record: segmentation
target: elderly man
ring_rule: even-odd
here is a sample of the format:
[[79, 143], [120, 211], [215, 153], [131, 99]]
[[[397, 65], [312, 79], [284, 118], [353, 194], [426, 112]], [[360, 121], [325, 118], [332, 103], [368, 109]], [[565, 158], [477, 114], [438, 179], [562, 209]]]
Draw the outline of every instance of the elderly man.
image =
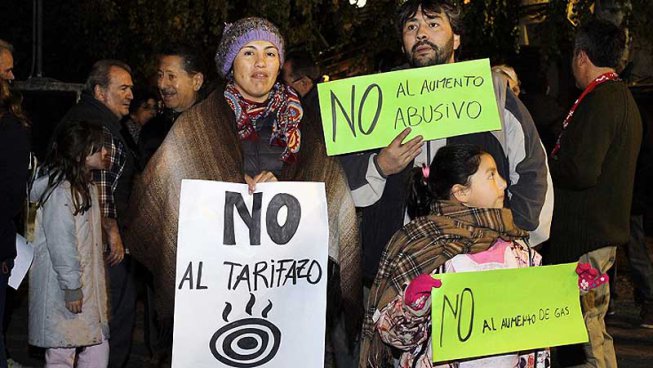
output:
[[122, 239], [122, 233], [126, 226], [127, 209], [135, 166], [134, 157], [121, 133], [120, 119], [129, 114], [129, 107], [133, 96], [132, 91], [133, 85], [130, 66], [120, 61], [114, 60], [100, 60], [94, 64], [86, 82], [84, 91], [78, 104], [72, 107], [62, 121], [78, 120], [87, 120], [101, 123], [105, 131], [105, 143], [110, 153], [110, 164], [108, 170], [93, 171], [93, 177], [99, 189], [102, 218], [102, 225], [109, 247], [107, 261], [109, 265], [111, 316], [110, 321], [110, 367], [123, 367], [127, 361], [131, 344], [131, 337], [135, 319], [135, 291], [130, 257], [125, 257]]
[[[512, 92], [507, 91], [507, 80], [494, 75], [496, 97], [503, 130], [494, 132], [485, 132], [423, 142], [419, 136], [402, 144], [409, 132], [409, 127], [397, 136], [389, 146], [376, 153], [365, 153], [349, 155], [344, 164], [356, 205], [364, 208], [362, 217], [363, 263], [364, 280], [369, 286], [374, 280], [383, 249], [395, 232], [403, 226], [405, 217], [405, 202], [408, 189], [406, 185], [409, 168], [429, 165], [438, 150], [447, 144], [464, 143], [479, 145], [483, 150], [491, 154], [496, 162], [501, 176], [508, 180], [507, 206], [512, 209], [516, 225], [530, 232], [530, 245], [534, 246], [547, 239], [552, 215], [553, 194], [546, 162], [546, 155], [531, 117], [527, 110]], [[439, 0], [407, 0], [397, 11], [397, 22], [404, 52], [411, 68], [451, 63], [456, 61], [455, 54], [462, 42], [462, 29], [461, 8], [451, 1]]]
[[144, 167], [165, 138], [168, 132], [180, 114], [202, 100], [205, 70], [200, 58], [191, 50], [184, 46], [173, 46], [163, 51], [159, 56], [159, 61], [157, 73], [157, 86], [165, 107], [161, 113], [142, 128], [139, 144], [142, 153], [141, 166]]
[[[179, 116], [203, 99], [205, 68], [201, 60], [195, 52], [186, 46], [175, 45], [163, 50], [158, 56], [157, 87], [165, 108], [153, 119], [141, 129], [140, 136], [138, 143], [140, 154], [140, 167], [144, 168], [162, 143]], [[170, 357], [170, 351], [172, 344], [172, 318], [164, 318], [160, 321], [152, 305], [156, 289], [149, 281], [146, 286], [148, 303], [147, 318], [147, 334], [148, 344], [152, 353], [151, 364], [156, 365], [165, 364]]]
[[13, 56], [13, 46], [9, 43], [1, 39], [0, 40], [0, 79], [10, 82], [15, 79], [13, 72], [14, 63]]
[[[576, 84], [583, 91], [563, 122], [563, 129], [551, 154], [550, 164], [556, 196], [550, 246], [545, 249], [545, 260], [550, 263], [587, 262], [604, 274], [614, 264], [617, 246], [628, 242], [630, 213], [636, 165], [642, 137], [642, 125], [639, 110], [626, 84], [621, 81], [615, 70], [626, 45], [625, 33], [608, 21], [592, 20], [578, 28], [575, 40], [572, 69]], [[606, 329], [604, 321], [610, 298], [609, 285], [604, 284], [582, 298], [585, 320], [589, 334], [589, 343], [584, 345], [584, 363], [566, 361], [565, 349], [560, 350], [561, 365], [585, 367], [618, 367], [612, 340]]]

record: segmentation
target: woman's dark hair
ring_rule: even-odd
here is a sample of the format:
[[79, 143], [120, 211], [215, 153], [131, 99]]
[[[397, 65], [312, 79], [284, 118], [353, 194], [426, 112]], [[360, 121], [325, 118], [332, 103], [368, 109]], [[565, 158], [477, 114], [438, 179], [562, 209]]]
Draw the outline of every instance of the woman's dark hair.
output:
[[422, 168], [414, 168], [410, 180], [410, 192], [407, 201], [407, 210], [411, 219], [417, 217], [429, 215], [431, 205], [434, 201], [450, 199], [452, 187], [457, 184], [465, 186], [469, 184], [469, 178], [477, 171], [481, 161], [481, 156], [486, 153], [479, 146], [463, 144], [455, 144], [440, 148], [436, 154], [430, 166], [428, 179], [424, 178]]
[[86, 157], [101, 150], [103, 145], [103, 128], [99, 123], [84, 121], [67, 121], [60, 124], [55, 131], [48, 153], [42, 167], [42, 172], [49, 176], [47, 188], [42, 195], [39, 201], [39, 205], [43, 205], [47, 200], [55, 187], [66, 181], [70, 182], [70, 187], [73, 200], [74, 215], [83, 213], [91, 207], [91, 197], [89, 187], [91, 183], [91, 178], [86, 166]]
[[7, 113], [12, 115], [26, 127], [30, 126], [29, 120], [22, 110], [22, 96], [16, 92], [11, 89], [8, 82], [0, 78], [0, 117]]

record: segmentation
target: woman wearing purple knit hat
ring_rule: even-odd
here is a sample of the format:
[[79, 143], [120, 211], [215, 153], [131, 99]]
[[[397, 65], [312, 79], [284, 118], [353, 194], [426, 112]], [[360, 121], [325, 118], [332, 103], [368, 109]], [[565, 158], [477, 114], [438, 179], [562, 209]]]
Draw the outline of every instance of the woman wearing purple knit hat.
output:
[[360, 275], [360, 251], [355, 210], [346, 179], [338, 160], [326, 155], [320, 121], [313, 117], [304, 115], [299, 98], [295, 92], [276, 80], [284, 60], [284, 41], [277, 28], [266, 19], [251, 17], [226, 25], [215, 58], [218, 73], [225, 79], [225, 85], [218, 88], [205, 99], [182, 114], [177, 120], [163, 143], [149, 162], [133, 191], [131, 212], [134, 216], [126, 237], [132, 255], [153, 272], [156, 292], [156, 303], [160, 318], [173, 318], [176, 246], [181, 180], [187, 178], [232, 182], [248, 183], [252, 191], [257, 182], [272, 181], [307, 181], [324, 182], [326, 186], [329, 218], [329, 256], [334, 272], [329, 272], [330, 295], [339, 295], [338, 300], [330, 300], [328, 305], [347, 311], [345, 325], [351, 337], [359, 332], [362, 315], [362, 285]]
[[299, 124], [304, 114], [297, 94], [283, 83], [275, 82], [283, 64], [284, 42], [277, 28], [270, 22], [262, 18], [250, 17], [225, 26], [224, 32], [215, 57], [216, 65], [221, 76], [228, 81], [223, 95], [235, 114], [237, 130], [244, 156], [245, 181], [250, 185], [250, 190], [254, 192], [256, 182], [275, 181], [284, 166], [294, 162], [301, 145], [301, 136]]

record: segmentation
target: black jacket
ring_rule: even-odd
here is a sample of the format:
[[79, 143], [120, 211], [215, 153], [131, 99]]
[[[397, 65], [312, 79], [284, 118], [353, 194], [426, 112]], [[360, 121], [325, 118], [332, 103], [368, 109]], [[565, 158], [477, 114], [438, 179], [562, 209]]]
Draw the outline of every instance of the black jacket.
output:
[[167, 108], [160, 113], [143, 126], [137, 143], [140, 152], [139, 165], [143, 170], [147, 163], [162, 143], [174, 123], [181, 113]]
[[28, 173], [30, 142], [28, 130], [10, 113], [4, 113], [0, 118], [0, 262], [16, 257], [16, 227], [13, 219], [20, 213], [24, 203], [26, 192], [26, 185], [28, 178]]

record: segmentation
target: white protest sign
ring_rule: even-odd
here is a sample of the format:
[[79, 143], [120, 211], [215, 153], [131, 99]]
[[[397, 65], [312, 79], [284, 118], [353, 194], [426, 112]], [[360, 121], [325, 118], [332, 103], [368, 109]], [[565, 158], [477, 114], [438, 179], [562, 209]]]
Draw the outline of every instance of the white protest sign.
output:
[[26, 241], [20, 234], [16, 234], [16, 247], [17, 255], [14, 261], [14, 266], [12, 270], [7, 284], [14, 289], [17, 290], [28, 271], [32, 263], [34, 255], [34, 247]]
[[328, 220], [324, 183], [288, 182], [258, 184], [256, 194], [248, 194], [247, 185], [241, 184], [194, 180], [183, 180], [181, 189], [177, 255], [175, 315], [172, 366], [176, 368], [195, 367], [323, 367], [324, 351], [328, 246]]

